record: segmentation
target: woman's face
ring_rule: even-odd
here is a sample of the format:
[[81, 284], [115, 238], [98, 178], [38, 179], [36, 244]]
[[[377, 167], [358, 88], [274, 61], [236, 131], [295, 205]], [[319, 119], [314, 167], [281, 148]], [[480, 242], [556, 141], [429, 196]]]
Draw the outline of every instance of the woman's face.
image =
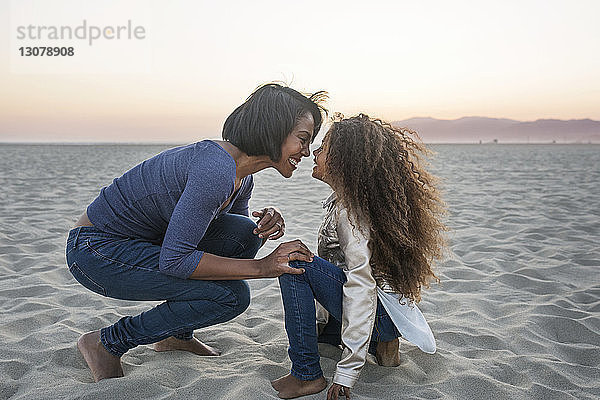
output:
[[314, 158], [313, 160], [315, 165], [313, 166], [312, 176], [317, 179], [327, 183], [325, 176], [326, 168], [326, 163], [328, 147], [326, 141], [327, 138], [325, 138], [321, 146], [313, 151]]
[[288, 135], [281, 148], [281, 159], [273, 166], [279, 171], [281, 175], [287, 178], [291, 177], [293, 173], [296, 169], [302, 158], [310, 156], [310, 145], [314, 130], [314, 121], [311, 113], [307, 113], [299, 119], [292, 132]]

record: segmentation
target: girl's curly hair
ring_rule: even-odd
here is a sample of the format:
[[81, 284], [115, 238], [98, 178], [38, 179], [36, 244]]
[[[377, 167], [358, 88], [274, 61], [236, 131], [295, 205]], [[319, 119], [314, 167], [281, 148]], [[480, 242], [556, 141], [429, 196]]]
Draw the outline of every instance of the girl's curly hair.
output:
[[422, 286], [429, 287], [429, 280], [433, 279], [439, 282], [431, 267], [434, 261], [441, 258], [446, 244], [444, 232], [448, 230], [442, 220], [446, 207], [436, 186], [437, 178], [424, 169], [429, 165], [423, 157], [431, 155], [431, 151], [424, 146], [415, 132], [408, 129], [394, 127], [388, 123], [360, 114], [355, 117], [345, 119], [338, 114], [322, 142], [327, 152], [325, 177], [337, 194], [338, 201], [370, 229], [371, 266], [378, 285], [383, 288], [386, 284], [411, 301], [419, 302]]

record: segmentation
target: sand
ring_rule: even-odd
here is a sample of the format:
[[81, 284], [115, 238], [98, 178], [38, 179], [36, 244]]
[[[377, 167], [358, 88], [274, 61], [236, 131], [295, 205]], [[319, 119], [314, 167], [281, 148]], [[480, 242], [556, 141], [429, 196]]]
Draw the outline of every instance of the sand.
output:
[[[438, 352], [432, 356], [403, 341], [399, 368], [382, 368], [369, 361], [352, 393], [354, 399], [570, 399], [598, 399], [600, 392], [600, 146], [484, 145], [438, 145], [434, 169], [443, 178], [449, 210], [451, 249], [447, 259], [436, 268], [443, 283], [425, 291], [420, 306], [437, 339]], [[145, 399], [191, 398], [198, 399], [260, 399], [277, 398], [268, 381], [287, 373], [289, 364], [278, 283], [273, 279], [251, 280], [252, 304], [246, 312], [230, 322], [195, 332], [197, 337], [224, 352], [220, 357], [203, 358], [182, 352], [156, 353], [148, 345], [135, 348], [122, 357], [125, 377], [95, 383], [75, 343], [80, 334], [112, 323], [123, 315], [140, 313], [155, 303], [130, 302], [106, 298], [88, 291], [72, 278], [65, 263], [64, 245], [69, 228], [102, 186], [138, 162], [162, 150], [166, 146], [130, 146], [0, 145], [0, 399], [76, 398]], [[306, 158], [292, 180], [284, 180], [272, 170], [257, 174], [253, 210], [271, 203], [280, 207], [289, 227], [285, 239], [300, 238], [315, 250], [316, 233], [322, 214], [320, 202], [328, 193], [328, 187], [309, 178], [311, 161]], [[322, 367], [330, 379], [341, 351], [329, 345], [321, 345]], [[266, 255], [278, 243], [271, 243], [258, 254]], [[325, 399], [325, 392], [305, 399]]]

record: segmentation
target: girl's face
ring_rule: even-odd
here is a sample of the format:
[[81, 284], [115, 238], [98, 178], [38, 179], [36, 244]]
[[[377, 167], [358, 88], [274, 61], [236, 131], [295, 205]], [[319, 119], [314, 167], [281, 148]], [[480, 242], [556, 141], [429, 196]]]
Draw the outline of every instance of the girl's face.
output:
[[322, 145], [320, 147], [313, 151], [314, 159], [313, 159], [315, 164], [313, 168], [312, 175], [313, 177], [328, 184], [326, 176], [325, 178], [326, 172], [326, 161], [327, 157], [328, 145], [325, 138]]
[[297, 168], [302, 158], [310, 156], [310, 145], [314, 130], [314, 123], [312, 114], [308, 113], [301, 117], [298, 121], [292, 132], [288, 135], [281, 148], [281, 158], [274, 166], [284, 178], [289, 178]]

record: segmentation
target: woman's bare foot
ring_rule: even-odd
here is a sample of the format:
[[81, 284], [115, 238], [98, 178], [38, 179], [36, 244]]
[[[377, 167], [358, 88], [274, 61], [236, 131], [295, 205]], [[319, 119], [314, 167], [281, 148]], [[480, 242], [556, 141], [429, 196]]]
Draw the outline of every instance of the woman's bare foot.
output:
[[400, 365], [399, 350], [399, 339], [397, 338], [393, 340], [386, 342], [378, 342], [376, 349], [376, 357], [377, 361], [380, 366], [395, 367]]
[[158, 352], [177, 350], [188, 351], [201, 356], [219, 356], [222, 351], [211, 347], [194, 338], [190, 340], [181, 340], [171, 336], [154, 344], [154, 350]]
[[284, 387], [286, 379], [290, 376], [292, 375], [288, 374], [281, 377], [270, 382], [272, 387], [278, 392]]
[[77, 346], [91, 370], [95, 383], [103, 379], [122, 377], [124, 376], [119, 357], [114, 356], [106, 350], [100, 341], [100, 331], [89, 332], [83, 335], [78, 339]]
[[273, 388], [279, 392], [278, 397], [285, 399], [290, 399], [298, 397], [317, 393], [323, 391], [327, 386], [327, 382], [324, 377], [322, 377], [309, 381], [303, 381], [289, 374], [270, 382]]

